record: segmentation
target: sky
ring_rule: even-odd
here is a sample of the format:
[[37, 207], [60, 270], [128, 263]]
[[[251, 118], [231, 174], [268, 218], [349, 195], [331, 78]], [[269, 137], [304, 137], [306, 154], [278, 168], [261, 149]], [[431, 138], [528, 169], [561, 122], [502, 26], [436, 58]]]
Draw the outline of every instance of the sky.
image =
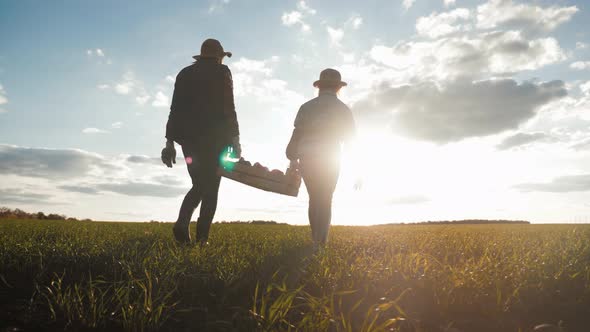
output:
[[[341, 177], [334, 197], [333, 224], [352, 225], [478, 218], [524, 220], [535, 222], [590, 222], [590, 3], [583, 1], [460, 0], [272, 1], [249, 0], [171, 1], [0, 1], [0, 206], [66, 214], [73, 217], [124, 221], [175, 220], [184, 194], [191, 184], [180, 150], [175, 167], [169, 170], [159, 161], [176, 74], [191, 62], [205, 38], [217, 38], [234, 57], [224, 60], [232, 72], [244, 158], [283, 170], [289, 165], [284, 152], [300, 105], [318, 94], [312, 85], [323, 68], [338, 68], [347, 84], [338, 97], [352, 108], [358, 130], [354, 149], [343, 149]], [[303, 186], [297, 198], [265, 192], [225, 179], [221, 185], [216, 221], [272, 220], [307, 225], [307, 194]], [[361, 176], [364, 185], [361, 191], [353, 191], [354, 181]]]

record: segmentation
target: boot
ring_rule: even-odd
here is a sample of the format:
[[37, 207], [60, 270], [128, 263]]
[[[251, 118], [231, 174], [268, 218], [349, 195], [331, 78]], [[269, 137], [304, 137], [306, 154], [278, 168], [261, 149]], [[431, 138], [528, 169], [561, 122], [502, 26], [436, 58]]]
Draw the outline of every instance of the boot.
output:
[[196, 236], [196, 241], [202, 245], [207, 243], [210, 228], [212, 220], [206, 220], [202, 218], [197, 219]]
[[191, 240], [189, 229], [189, 224], [182, 224], [178, 222], [174, 224], [173, 229], [173, 234], [176, 241], [181, 244], [190, 244]]

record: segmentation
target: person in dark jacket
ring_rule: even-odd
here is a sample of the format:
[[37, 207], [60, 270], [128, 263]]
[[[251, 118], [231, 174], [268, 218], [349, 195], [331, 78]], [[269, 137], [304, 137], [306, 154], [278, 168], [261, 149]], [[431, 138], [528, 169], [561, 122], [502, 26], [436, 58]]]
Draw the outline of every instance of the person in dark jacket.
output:
[[191, 239], [189, 229], [190, 220], [195, 209], [202, 202], [197, 223], [196, 240], [202, 244], [207, 244], [210, 227], [216, 211], [220, 178], [217, 171], [220, 156], [226, 147], [231, 146], [237, 158], [242, 154], [239, 139], [239, 127], [234, 102], [232, 77], [230, 69], [221, 63], [225, 56], [231, 57], [231, 52], [225, 52], [220, 42], [214, 39], [206, 39], [201, 46], [201, 54], [193, 57], [197, 61], [180, 71], [176, 78], [170, 113], [166, 127], [166, 145], [161, 154], [162, 161], [170, 168], [175, 161], [176, 153], [173, 142], [178, 143], [181, 147], [192, 182], [192, 187], [184, 197], [173, 232], [175, 239], [182, 243], [190, 243]]
[[333, 69], [325, 69], [320, 74], [320, 79], [314, 82], [313, 86], [319, 88], [319, 96], [301, 105], [295, 120], [292, 136], [286, 150], [287, 157], [291, 162], [293, 167], [299, 167], [308, 192], [309, 198], [308, 215], [314, 242], [318, 244], [326, 244], [331, 218], [332, 200], [339, 174], [341, 144], [354, 136], [355, 130], [355, 125], [351, 110], [344, 103], [338, 99], [337, 94], [341, 88], [347, 84], [341, 81], [341, 76], [339, 72]]

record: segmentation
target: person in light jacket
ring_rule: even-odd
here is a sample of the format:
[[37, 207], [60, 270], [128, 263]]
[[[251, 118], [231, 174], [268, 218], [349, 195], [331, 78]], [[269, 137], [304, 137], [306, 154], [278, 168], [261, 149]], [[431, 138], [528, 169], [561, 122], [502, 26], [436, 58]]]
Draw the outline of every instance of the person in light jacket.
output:
[[332, 199], [339, 176], [341, 144], [351, 139], [355, 133], [355, 125], [351, 110], [337, 96], [340, 89], [348, 84], [341, 80], [341, 76], [339, 72], [333, 69], [325, 69], [320, 74], [320, 78], [312, 84], [320, 90], [317, 97], [303, 104], [298, 111], [294, 124], [292, 136], [286, 150], [287, 157], [295, 167], [300, 169], [309, 197], [308, 215], [313, 239], [316, 244], [326, 244], [331, 221]]
[[196, 239], [202, 245], [207, 243], [210, 227], [216, 211], [220, 181], [220, 176], [216, 174], [220, 156], [227, 146], [232, 146], [236, 157], [240, 158], [239, 127], [234, 102], [232, 77], [230, 69], [221, 63], [225, 56], [231, 57], [231, 52], [225, 52], [220, 42], [214, 39], [207, 39], [202, 43], [201, 54], [194, 56], [195, 62], [180, 71], [176, 79], [171, 109], [166, 127], [166, 145], [161, 154], [162, 162], [170, 168], [175, 161], [176, 153], [174, 146], [174, 141], [181, 146], [192, 183], [192, 187], [185, 196], [180, 209], [177, 221], [173, 229], [173, 234], [176, 240], [182, 243], [191, 243], [189, 225], [194, 210], [202, 203], [197, 224]]

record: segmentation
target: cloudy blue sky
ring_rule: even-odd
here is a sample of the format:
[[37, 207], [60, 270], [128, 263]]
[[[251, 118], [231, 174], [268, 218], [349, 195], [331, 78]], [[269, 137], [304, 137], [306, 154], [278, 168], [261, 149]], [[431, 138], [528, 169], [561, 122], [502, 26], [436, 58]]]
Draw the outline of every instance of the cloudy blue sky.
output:
[[[527, 219], [536, 222], [590, 222], [590, 3], [582, 1], [458, 0], [277, 1], [235, 0], [199, 1], [18, 1], [0, 0], [0, 205], [105, 220], [175, 220], [182, 197], [191, 184], [181, 159], [174, 169], [166, 169], [157, 159], [164, 142], [164, 130], [176, 73], [190, 62], [205, 38], [217, 38], [235, 56], [225, 61], [232, 71], [245, 158], [276, 168], [286, 168], [284, 152], [299, 105], [317, 94], [311, 84], [324, 67], [338, 68], [349, 85], [339, 96], [353, 109], [359, 128], [356, 153], [345, 152], [345, 164], [335, 200], [334, 224], [371, 224], [389, 222], [473, 218]], [[270, 219], [297, 224], [307, 224], [305, 189], [298, 199], [275, 195], [224, 180], [216, 220]], [[358, 174], [362, 174], [366, 184], [360, 193], [350, 189]]]

